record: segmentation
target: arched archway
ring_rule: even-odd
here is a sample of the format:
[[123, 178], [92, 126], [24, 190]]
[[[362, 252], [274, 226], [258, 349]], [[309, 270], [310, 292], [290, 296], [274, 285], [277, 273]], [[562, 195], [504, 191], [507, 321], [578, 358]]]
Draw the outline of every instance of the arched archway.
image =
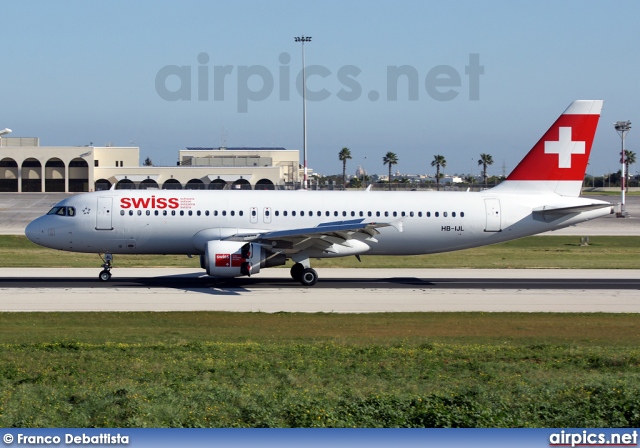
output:
[[162, 187], [163, 190], [182, 190], [182, 185], [178, 180], [174, 179], [167, 179], [169, 180], [165, 181]]
[[232, 185], [232, 189], [235, 190], [251, 190], [251, 186], [248, 180], [244, 179], [237, 179]]
[[74, 158], [69, 164], [69, 192], [85, 192], [89, 191], [89, 172], [88, 163], [83, 158]]
[[105, 179], [100, 179], [95, 182], [95, 191], [102, 191], [109, 190], [112, 186], [111, 182]]
[[115, 189], [118, 190], [135, 190], [136, 186], [134, 182], [129, 179], [124, 178], [126, 179], [122, 179], [116, 184]]
[[33, 158], [29, 158], [23, 161], [21, 169], [22, 171], [22, 192], [42, 192], [42, 166], [39, 160]]
[[186, 191], [187, 190], [199, 190], [206, 189], [206, 187], [203, 181], [199, 179], [190, 179], [185, 186]]
[[60, 158], [50, 158], [45, 165], [45, 192], [65, 192], [65, 164]]
[[272, 181], [268, 179], [260, 179], [256, 184], [254, 189], [257, 190], [275, 190], [275, 187]]
[[0, 162], [0, 192], [18, 192], [18, 164], [14, 159], [10, 158], [3, 158]]
[[158, 184], [155, 180], [147, 178], [149, 179], [147, 179], [142, 180], [137, 188], [141, 190], [146, 189], [159, 189], [159, 185]]
[[208, 189], [213, 190], [221, 190], [225, 189], [227, 185], [226, 181], [225, 181], [221, 179], [215, 179], [209, 183], [208, 188]]

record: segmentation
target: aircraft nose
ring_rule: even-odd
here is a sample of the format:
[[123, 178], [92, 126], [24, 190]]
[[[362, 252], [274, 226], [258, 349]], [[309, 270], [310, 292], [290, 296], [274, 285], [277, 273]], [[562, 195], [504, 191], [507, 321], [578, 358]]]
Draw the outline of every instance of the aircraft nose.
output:
[[39, 218], [29, 223], [25, 229], [25, 234], [28, 239], [33, 242], [37, 244], [41, 244], [42, 237], [44, 236], [44, 230]]

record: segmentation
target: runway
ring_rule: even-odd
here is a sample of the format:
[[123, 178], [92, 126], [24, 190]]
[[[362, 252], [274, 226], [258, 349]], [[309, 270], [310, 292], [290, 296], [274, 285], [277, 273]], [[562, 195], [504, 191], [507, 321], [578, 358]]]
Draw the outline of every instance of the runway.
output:
[[370, 312], [439, 312], [456, 311], [507, 312], [605, 312], [640, 313], [640, 272], [633, 270], [459, 270], [421, 269], [318, 269], [320, 280], [314, 287], [305, 288], [290, 279], [288, 269], [271, 269], [251, 278], [218, 280], [203, 276], [203, 272], [186, 269], [116, 269], [112, 281], [104, 283], [97, 281], [97, 269], [24, 269], [0, 268], [0, 311], [188, 311], [365, 313]]

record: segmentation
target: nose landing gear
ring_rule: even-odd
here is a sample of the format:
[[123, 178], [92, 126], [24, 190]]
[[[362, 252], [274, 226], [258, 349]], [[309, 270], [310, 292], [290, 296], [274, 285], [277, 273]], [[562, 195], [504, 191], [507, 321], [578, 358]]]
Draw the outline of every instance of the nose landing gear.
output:
[[103, 269], [100, 273], [99, 276], [99, 280], [104, 282], [110, 280], [111, 276], [111, 272], [110, 272], [112, 268], [113, 255], [111, 254], [106, 253], [103, 260], [103, 266], [102, 264]]

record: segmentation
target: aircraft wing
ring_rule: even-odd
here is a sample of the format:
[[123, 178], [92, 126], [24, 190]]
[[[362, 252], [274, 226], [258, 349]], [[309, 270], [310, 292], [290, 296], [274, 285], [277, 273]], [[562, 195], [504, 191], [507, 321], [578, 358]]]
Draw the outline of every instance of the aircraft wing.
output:
[[321, 224], [315, 227], [290, 229], [253, 233], [238, 234], [225, 238], [225, 240], [254, 242], [268, 247], [293, 249], [297, 247], [299, 250], [308, 249], [314, 246], [323, 250], [334, 244], [342, 244], [359, 234], [369, 241], [376, 242], [375, 235], [379, 234], [378, 228], [393, 226], [402, 233], [402, 220], [387, 223], [381, 222], [364, 222], [364, 219], [353, 219], [355, 220], [338, 221]]

